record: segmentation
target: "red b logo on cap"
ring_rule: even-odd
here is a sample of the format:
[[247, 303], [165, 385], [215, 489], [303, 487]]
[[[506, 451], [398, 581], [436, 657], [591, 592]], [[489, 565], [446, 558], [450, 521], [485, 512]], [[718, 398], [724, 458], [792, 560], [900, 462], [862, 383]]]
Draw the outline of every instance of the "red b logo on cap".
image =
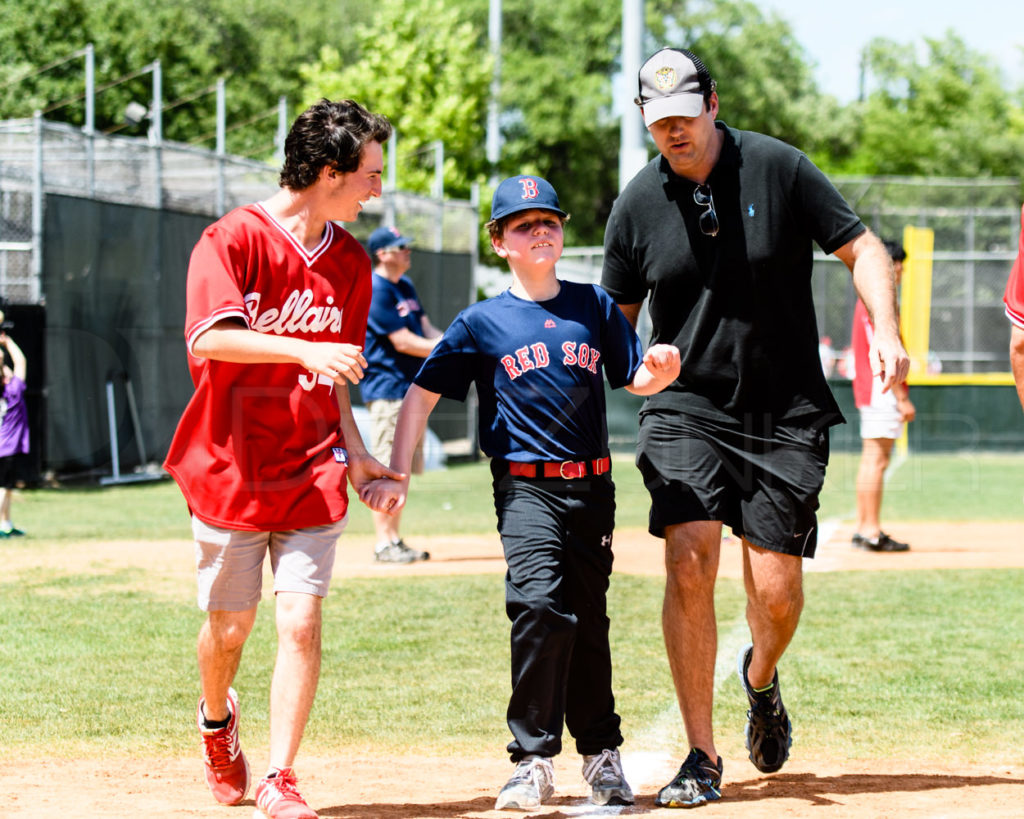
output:
[[535, 199], [540, 194], [535, 180], [528, 178], [524, 178], [519, 180], [523, 187], [522, 199]]

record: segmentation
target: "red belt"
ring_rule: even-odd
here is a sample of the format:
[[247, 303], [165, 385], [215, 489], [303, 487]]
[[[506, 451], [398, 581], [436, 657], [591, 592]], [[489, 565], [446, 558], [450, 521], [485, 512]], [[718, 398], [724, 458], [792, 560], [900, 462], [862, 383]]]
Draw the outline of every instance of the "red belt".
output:
[[588, 475], [599, 475], [610, 472], [610, 456], [606, 456], [592, 461], [569, 462], [571, 461], [532, 463], [508, 462], [510, 475], [531, 478], [542, 477], [546, 478], [575, 479], [584, 477]]

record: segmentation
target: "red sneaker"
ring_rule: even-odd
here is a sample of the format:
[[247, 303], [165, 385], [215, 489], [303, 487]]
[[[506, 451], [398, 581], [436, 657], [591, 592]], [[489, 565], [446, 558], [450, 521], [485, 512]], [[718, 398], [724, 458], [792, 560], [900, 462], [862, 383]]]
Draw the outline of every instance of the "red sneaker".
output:
[[275, 777], [265, 777], [259, 781], [255, 794], [257, 812], [254, 817], [258, 817], [260, 811], [268, 819], [318, 819], [317, 813], [311, 809], [297, 790], [297, 784], [293, 769], [287, 768], [280, 770]]
[[206, 779], [214, 798], [221, 804], [236, 805], [245, 798], [250, 782], [250, 772], [248, 762], [240, 747], [238, 734], [239, 712], [237, 693], [231, 688], [228, 695], [228, 707], [231, 715], [228, 727], [212, 730], [204, 728], [203, 701], [201, 697], [197, 709], [197, 724], [202, 736]]

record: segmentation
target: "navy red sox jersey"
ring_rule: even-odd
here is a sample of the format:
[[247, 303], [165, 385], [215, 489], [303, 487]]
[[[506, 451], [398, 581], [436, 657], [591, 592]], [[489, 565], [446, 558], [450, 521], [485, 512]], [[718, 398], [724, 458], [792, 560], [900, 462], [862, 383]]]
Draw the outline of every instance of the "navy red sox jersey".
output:
[[206, 229], [191, 254], [187, 282], [186, 336], [190, 371], [196, 389], [176, 429], [164, 466], [177, 481], [193, 513], [207, 523], [225, 528], [261, 531], [287, 530], [325, 524], [342, 519], [347, 510], [346, 478], [335, 383], [296, 364], [239, 364], [193, 356], [192, 351], [197, 336], [222, 319], [236, 319], [253, 331], [319, 342], [346, 342], [362, 347], [371, 294], [369, 258], [357, 239], [329, 221], [320, 244], [310, 251], [258, 204], [236, 209]]
[[422, 322], [423, 314], [415, 287], [405, 276], [395, 282], [375, 273], [372, 277], [373, 289], [364, 354], [368, 364], [360, 388], [363, 401], [383, 399], [402, 399], [423, 362], [423, 358], [397, 352], [388, 336], [404, 327], [419, 336], [423, 336]]
[[608, 451], [604, 388], [604, 376], [614, 389], [629, 384], [642, 363], [641, 341], [610, 297], [596, 286], [562, 281], [559, 294], [549, 301], [537, 302], [521, 299], [509, 291], [466, 308], [458, 315], [423, 365], [414, 382], [425, 390], [458, 400], [465, 400], [470, 383], [476, 382], [479, 404], [480, 446], [488, 456], [523, 462], [577, 460], [601, 457]]

